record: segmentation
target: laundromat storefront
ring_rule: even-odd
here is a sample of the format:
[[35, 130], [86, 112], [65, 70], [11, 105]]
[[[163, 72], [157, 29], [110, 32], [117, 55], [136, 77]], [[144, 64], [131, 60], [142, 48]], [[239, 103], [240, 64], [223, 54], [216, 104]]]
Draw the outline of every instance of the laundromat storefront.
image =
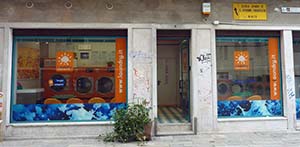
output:
[[283, 114], [280, 63], [280, 33], [275, 31], [217, 31], [216, 44], [217, 66], [217, 80], [218, 102], [218, 118], [235, 117], [263, 117], [282, 116]]
[[126, 71], [127, 65], [127, 30], [57, 30], [53, 29], [37, 30], [18, 29], [13, 31], [13, 69], [11, 107], [11, 116], [10, 120], [12, 123], [25, 122], [42, 122], [65, 121], [106, 121], [111, 120], [114, 112], [118, 109], [125, 107], [127, 102], [127, 75]]

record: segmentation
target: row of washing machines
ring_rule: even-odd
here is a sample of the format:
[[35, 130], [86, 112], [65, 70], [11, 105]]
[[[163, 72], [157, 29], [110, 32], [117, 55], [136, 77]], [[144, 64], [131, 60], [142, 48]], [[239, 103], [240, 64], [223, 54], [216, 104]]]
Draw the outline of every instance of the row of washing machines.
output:
[[114, 71], [107, 68], [93, 67], [90, 68], [86, 67], [73, 68], [75, 69], [71, 72], [57, 72], [55, 68], [49, 68], [43, 70], [43, 88], [45, 89], [44, 96], [46, 98], [54, 97], [55, 98], [59, 98], [64, 99], [62, 98], [75, 97], [80, 98], [84, 100], [87, 100], [93, 97], [99, 97], [103, 98], [108, 101], [113, 98], [114, 98], [115, 94], [114, 87], [115, 87], [114, 82]]
[[247, 95], [259, 95], [264, 99], [270, 99], [270, 84], [269, 82], [255, 81], [250, 81], [246, 80], [241, 82], [242, 81], [222, 80], [218, 80], [217, 83], [218, 99], [220, 100], [224, 100], [228, 99], [232, 95], [245, 93]]

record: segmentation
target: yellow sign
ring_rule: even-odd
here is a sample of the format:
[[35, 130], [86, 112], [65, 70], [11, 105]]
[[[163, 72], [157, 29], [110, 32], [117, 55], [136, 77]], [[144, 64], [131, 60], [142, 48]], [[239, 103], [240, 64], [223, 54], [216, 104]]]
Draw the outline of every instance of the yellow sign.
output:
[[233, 3], [232, 11], [233, 15], [233, 18], [236, 20], [267, 20], [267, 8], [266, 4], [256, 3]]
[[249, 70], [250, 68], [249, 56], [249, 52], [247, 51], [234, 51], [234, 69], [237, 70]]

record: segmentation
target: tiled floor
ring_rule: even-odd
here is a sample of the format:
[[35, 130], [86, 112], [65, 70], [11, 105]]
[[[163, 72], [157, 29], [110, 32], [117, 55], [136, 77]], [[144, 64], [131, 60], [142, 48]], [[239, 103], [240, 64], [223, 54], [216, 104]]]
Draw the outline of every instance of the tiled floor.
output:
[[188, 123], [188, 122], [183, 115], [182, 111], [183, 110], [178, 107], [174, 107], [170, 106], [166, 107], [159, 106], [158, 109], [158, 119], [159, 123]]

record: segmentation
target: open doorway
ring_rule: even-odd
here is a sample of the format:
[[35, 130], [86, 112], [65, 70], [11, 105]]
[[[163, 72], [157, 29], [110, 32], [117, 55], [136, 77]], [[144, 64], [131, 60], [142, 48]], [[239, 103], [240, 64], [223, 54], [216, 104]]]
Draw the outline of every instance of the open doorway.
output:
[[190, 35], [190, 30], [158, 30], [157, 33], [157, 79], [158, 110], [158, 123], [164, 124], [169, 123], [190, 123], [190, 98], [189, 87], [190, 79], [189, 74], [190, 70], [189, 61]]

